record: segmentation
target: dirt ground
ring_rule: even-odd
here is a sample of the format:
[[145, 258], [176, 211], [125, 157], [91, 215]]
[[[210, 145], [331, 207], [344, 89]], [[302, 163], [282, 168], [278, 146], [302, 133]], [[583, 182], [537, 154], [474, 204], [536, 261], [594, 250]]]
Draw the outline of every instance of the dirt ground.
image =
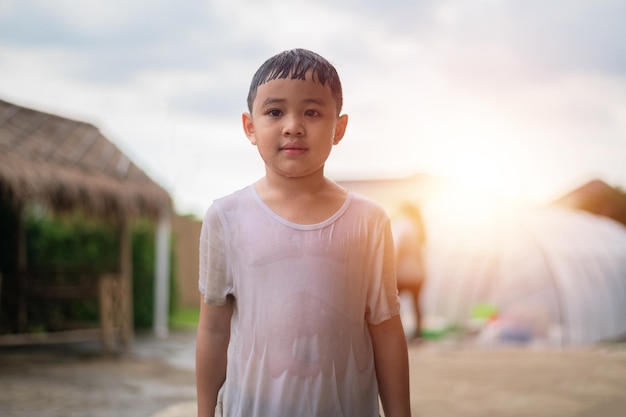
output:
[[[454, 343], [410, 343], [411, 388], [414, 416], [429, 417], [566, 417], [626, 417], [626, 344], [621, 343], [574, 349], [480, 348]], [[156, 339], [149, 335], [138, 335], [132, 354], [102, 355], [97, 344], [85, 344], [0, 348], [0, 416], [58, 417], [195, 417], [195, 392], [193, 362], [195, 338], [193, 332], [171, 334], [167, 339]]]

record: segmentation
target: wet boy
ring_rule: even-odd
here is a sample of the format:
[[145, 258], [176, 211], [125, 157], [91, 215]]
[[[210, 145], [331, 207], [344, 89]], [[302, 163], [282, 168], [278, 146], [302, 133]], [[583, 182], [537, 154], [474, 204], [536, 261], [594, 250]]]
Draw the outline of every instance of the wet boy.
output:
[[389, 219], [380, 206], [337, 185], [324, 176], [324, 166], [333, 146], [342, 141], [349, 117], [342, 115], [342, 88], [336, 70], [326, 59], [306, 49], [287, 50], [267, 60], [254, 75], [248, 97], [249, 112], [242, 116], [244, 131], [250, 142], [256, 146], [265, 166], [265, 176], [255, 183], [213, 203], [205, 215], [200, 242], [200, 290], [203, 295], [198, 329], [196, 367], [199, 416], [252, 417], [379, 417], [379, 395], [386, 417], [410, 417], [407, 348], [399, 313], [392, 238]]

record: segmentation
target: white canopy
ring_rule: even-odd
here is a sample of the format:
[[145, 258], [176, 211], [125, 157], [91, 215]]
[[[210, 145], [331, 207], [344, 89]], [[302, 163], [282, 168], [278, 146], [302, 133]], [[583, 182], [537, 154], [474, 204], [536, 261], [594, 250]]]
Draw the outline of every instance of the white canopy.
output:
[[531, 328], [534, 337], [552, 337], [552, 341], [564, 345], [587, 344], [614, 338], [626, 334], [626, 227], [610, 219], [582, 211], [555, 207], [546, 207], [486, 216], [471, 222], [441, 217], [436, 221], [427, 221], [429, 241], [426, 251], [428, 275], [422, 298], [425, 315], [445, 318], [448, 322], [462, 326], [467, 324], [475, 307], [482, 304], [494, 306], [500, 318], [521, 321]]

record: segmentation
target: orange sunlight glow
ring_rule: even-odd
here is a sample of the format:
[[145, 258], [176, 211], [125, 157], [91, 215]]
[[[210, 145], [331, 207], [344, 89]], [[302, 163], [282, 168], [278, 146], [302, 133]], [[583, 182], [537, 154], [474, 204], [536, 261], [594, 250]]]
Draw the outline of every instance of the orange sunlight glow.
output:
[[457, 183], [469, 192], [475, 192], [487, 194], [492, 194], [498, 198], [511, 203], [526, 204], [523, 185], [529, 173], [527, 169], [522, 168], [512, 152], [500, 148], [483, 146], [467, 149], [467, 145], [447, 152], [442, 158], [435, 162], [435, 168], [445, 178]]
[[494, 218], [515, 210], [518, 205], [509, 202], [492, 193], [488, 192], [477, 187], [472, 187], [466, 184], [460, 183], [440, 187], [437, 191], [433, 193], [427, 201], [425, 209], [433, 219], [443, 224], [447, 224], [456, 228], [474, 228], [478, 223], [491, 222]]
[[[507, 203], [524, 205], [533, 204], [527, 191], [531, 181], [536, 184], [536, 157], [529, 148], [525, 147], [526, 139], [532, 132], [491, 103], [480, 101], [471, 101], [467, 98], [460, 97], [461, 107], [452, 109], [438, 118], [441, 122], [434, 125], [423, 133], [429, 138], [428, 144], [421, 152], [428, 155], [423, 162], [423, 168], [427, 171], [453, 182], [466, 189], [468, 193], [491, 194]], [[454, 118], [455, 123], [449, 123], [450, 118]]]
[[499, 221], [502, 217], [511, 215], [522, 207], [532, 205], [524, 188], [526, 171], [522, 170], [511, 152], [492, 146], [475, 147], [470, 149], [466, 146], [460, 145], [438, 162], [440, 175], [446, 179], [446, 183], [438, 188], [430, 197], [426, 208], [432, 219], [441, 224], [446, 224], [458, 230], [474, 230]]
[[446, 248], [453, 251], [454, 247], [472, 251], [475, 255], [488, 257], [497, 251], [501, 235], [505, 230], [512, 238], [510, 225], [523, 213], [523, 205], [510, 202], [493, 193], [460, 183], [441, 186], [429, 196], [422, 206], [428, 225], [431, 248]]

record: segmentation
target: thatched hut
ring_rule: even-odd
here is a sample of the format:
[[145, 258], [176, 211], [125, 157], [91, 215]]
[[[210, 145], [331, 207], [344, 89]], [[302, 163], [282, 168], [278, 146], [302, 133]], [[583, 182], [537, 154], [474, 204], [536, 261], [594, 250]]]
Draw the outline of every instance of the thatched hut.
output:
[[[168, 192], [152, 180], [94, 126], [90, 124], [27, 108], [0, 100], [0, 202], [12, 205], [17, 231], [12, 242], [17, 259], [14, 274], [3, 277], [4, 282], [12, 280], [17, 291], [14, 318], [23, 329], [25, 306], [34, 295], [56, 297], [80, 297], [83, 292], [95, 292], [100, 306], [100, 328], [34, 337], [29, 334], [13, 334], [0, 336], [0, 344], [78, 340], [102, 338], [108, 348], [118, 336], [126, 347], [132, 343], [132, 294], [130, 224], [139, 216], [152, 218], [159, 223], [157, 248], [167, 251], [171, 202]], [[24, 207], [32, 203], [43, 204], [55, 213], [80, 212], [87, 216], [102, 219], [115, 225], [119, 234], [119, 268], [115, 273], [94, 278], [98, 285], [91, 285], [91, 289], [69, 288], [32, 288], [28, 285], [29, 271], [26, 256], [26, 245], [22, 214]], [[163, 288], [163, 281], [167, 282], [167, 257], [162, 253], [157, 255], [157, 288]], [[163, 296], [157, 293], [157, 307], [154, 312], [162, 324]]]

